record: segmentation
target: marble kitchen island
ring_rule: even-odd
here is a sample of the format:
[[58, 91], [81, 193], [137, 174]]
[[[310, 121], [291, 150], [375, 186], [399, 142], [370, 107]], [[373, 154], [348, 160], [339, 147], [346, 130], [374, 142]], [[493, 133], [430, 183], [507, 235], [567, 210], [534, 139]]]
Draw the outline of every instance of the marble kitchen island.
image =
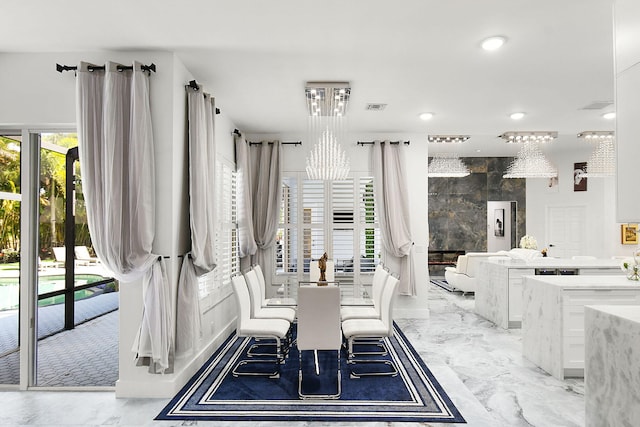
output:
[[559, 380], [568, 377], [582, 377], [584, 373], [585, 347], [585, 329], [584, 311], [586, 305], [640, 305], [640, 282], [628, 280], [625, 276], [576, 276], [527, 276], [524, 280], [522, 333], [523, 341], [523, 356]]
[[613, 426], [640, 426], [640, 306], [598, 306], [585, 306], [585, 393], [586, 427]]
[[526, 261], [513, 259], [505, 257], [495, 257], [481, 263], [478, 274], [475, 295], [475, 312], [499, 326], [505, 329], [521, 327], [523, 308], [523, 280], [525, 276], [536, 275], [543, 277], [562, 275], [623, 275], [619, 260], [608, 259], [588, 260], [578, 260], [555, 258], [534, 258]]

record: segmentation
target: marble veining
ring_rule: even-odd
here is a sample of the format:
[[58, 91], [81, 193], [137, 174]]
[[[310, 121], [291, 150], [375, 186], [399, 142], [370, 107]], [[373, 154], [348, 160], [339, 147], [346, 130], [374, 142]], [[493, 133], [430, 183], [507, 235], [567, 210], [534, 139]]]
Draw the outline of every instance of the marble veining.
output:
[[537, 276], [554, 281], [559, 285], [567, 288], [574, 287], [579, 288], [587, 284], [600, 285], [604, 287], [614, 288], [618, 285], [624, 287], [633, 287], [633, 283], [629, 282], [622, 273], [618, 260], [577, 260], [541, 257], [529, 260], [490, 260], [485, 261], [477, 276], [476, 305], [476, 312], [502, 328], [519, 327], [523, 315], [522, 290], [523, 277], [535, 274], [537, 268], [575, 269], [579, 272], [584, 270], [588, 274], [584, 275], [577, 274], [581, 279], [576, 280], [576, 276]]
[[480, 264], [479, 273], [477, 277], [477, 288], [475, 294], [475, 312], [504, 329], [508, 329], [508, 300], [509, 270], [501, 265], [490, 261], [486, 261]]
[[585, 389], [586, 423], [587, 427], [622, 426], [640, 426], [640, 306], [595, 306], [585, 307]]
[[[398, 319], [397, 322], [466, 419], [468, 427], [580, 427], [585, 425], [584, 394], [583, 380], [578, 379], [558, 381], [522, 357], [522, 339], [520, 330], [504, 330], [474, 313], [474, 296], [446, 292], [435, 285], [422, 285], [428, 287], [430, 319]], [[0, 408], [0, 425], [17, 425], [100, 426], [104, 425], [173, 427], [184, 426], [279, 427], [284, 425], [293, 427], [324, 426], [327, 422], [218, 422], [188, 421], [182, 422], [156, 421], [152, 420], [167, 403], [169, 399], [116, 399], [113, 392], [42, 391], [38, 392], [4, 391]], [[409, 427], [417, 424], [397, 423], [366, 423], [372, 427]], [[436, 423], [429, 427], [444, 427], [456, 425]], [[354, 423], [331, 423], [332, 426], [350, 426]]]
[[584, 369], [584, 306], [592, 304], [630, 305], [640, 304], [640, 286], [622, 276], [529, 276], [525, 277], [523, 295], [523, 321], [522, 325], [523, 345], [523, 355], [528, 359], [558, 379], [563, 379], [568, 371], [572, 375], [581, 376]]
[[562, 337], [562, 295], [559, 288], [542, 286], [538, 280], [530, 276], [524, 278], [522, 331], [523, 339], [523, 353], [525, 357], [560, 380], [564, 377], [562, 358], [562, 348], [563, 344]]

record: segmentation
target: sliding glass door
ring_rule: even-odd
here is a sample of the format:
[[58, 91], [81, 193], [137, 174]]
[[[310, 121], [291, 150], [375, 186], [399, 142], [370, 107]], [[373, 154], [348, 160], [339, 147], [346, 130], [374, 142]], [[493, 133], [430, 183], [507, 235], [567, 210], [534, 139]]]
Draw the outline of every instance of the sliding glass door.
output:
[[0, 130], [0, 387], [27, 389], [31, 387], [113, 387], [118, 376], [118, 284], [96, 258], [92, 248], [84, 201], [76, 135], [72, 133], [23, 129], [11, 130]]
[[0, 133], [0, 385], [18, 385], [20, 381], [20, 360], [19, 356], [20, 342], [19, 326], [20, 304], [20, 226], [21, 190], [20, 185], [21, 169], [20, 165], [22, 137], [20, 133]]
[[[38, 263], [37, 306], [37, 349], [35, 385], [52, 387], [69, 386], [114, 386], [118, 376], [118, 351], [117, 328], [118, 286], [93, 253], [82, 189], [82, 182], [78, 158], [77, 137], [75, 133], [41, 133], [40, 137]], [[91, 328], [80, 326], [88, 321], [93, 321]]]

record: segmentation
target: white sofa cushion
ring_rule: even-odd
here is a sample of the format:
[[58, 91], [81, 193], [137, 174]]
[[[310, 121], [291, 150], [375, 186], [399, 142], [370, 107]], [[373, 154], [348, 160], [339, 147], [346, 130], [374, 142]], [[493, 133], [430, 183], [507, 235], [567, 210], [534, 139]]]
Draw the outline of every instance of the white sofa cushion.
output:
[[514, 248], [508, 251], [501, 251], [497, 253], [500, 255], [505, 255], [510, 257], [514, 259], [523, 260], [528, 260], [536, 258], [542, 257], [541, 251], [534, 249]]
[[476, 276], [479, 270], [479, 266], [482, 261], [488, 260], [488, 258], [496, 255], [496, 253], [490, 252], [471, 252], [459, 256], [456, 268], [450, 267], [445, 269], [445, 280], [453, 287], [464, 292], [475, 292], [476, 285]]

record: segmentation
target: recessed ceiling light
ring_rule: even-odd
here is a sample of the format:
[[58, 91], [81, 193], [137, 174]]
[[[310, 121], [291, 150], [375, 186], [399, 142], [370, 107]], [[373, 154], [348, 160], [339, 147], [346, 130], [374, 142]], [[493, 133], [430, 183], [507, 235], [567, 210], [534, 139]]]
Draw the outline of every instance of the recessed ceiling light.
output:
[[525, 115], [525, 113], [523, 112], [515, 112], [511, 114], [510, 113], [510, 118], [514, 120], [518, 120], [523, 118]]
[[419, 115], [420, 119], [424, 120], [425, 121], [430, 120], [433, 116], [434, 114], [430, 112], [424, 112], [426, 113], [422, 113]]
[[603, 113], [602, 117], [609, 120], [614, 119], [616, 117], [616, 113], [614, 112]]
[[483, 40], [482, 45], [481, 45], [484, 50], [489, 50], [489, 51], [498, 49], [506, 42], [506, 38], [503, 36], [493, 36]]

